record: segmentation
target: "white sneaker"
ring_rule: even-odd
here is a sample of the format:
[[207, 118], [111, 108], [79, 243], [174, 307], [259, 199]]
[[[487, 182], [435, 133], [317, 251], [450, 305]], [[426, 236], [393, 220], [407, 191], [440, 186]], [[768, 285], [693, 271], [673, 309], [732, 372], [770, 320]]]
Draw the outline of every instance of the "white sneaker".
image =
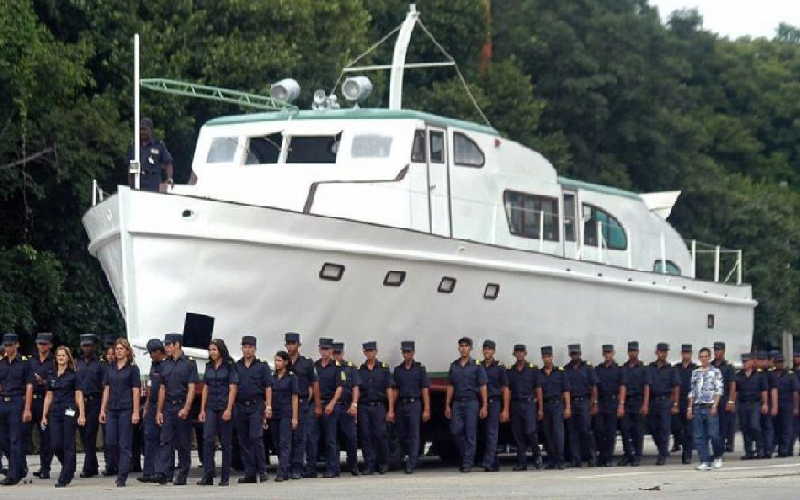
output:
[[722, 468], [723, 464], [723, 460], [720, 456], [719, 458], [714, 459], [713, 466], [714, 469], [718, 469]]
[[711, 466], [708, 465], [710, 464], [703, 462], [701, 462], [696, 468], [696, 470], [701, 471], [707, 471], [711, 470]]

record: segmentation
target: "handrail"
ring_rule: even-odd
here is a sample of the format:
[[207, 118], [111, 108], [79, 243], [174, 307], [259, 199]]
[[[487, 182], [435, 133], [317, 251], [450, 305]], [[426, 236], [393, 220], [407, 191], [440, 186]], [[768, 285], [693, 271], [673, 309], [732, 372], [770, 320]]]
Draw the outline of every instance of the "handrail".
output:
[[365, 179], [347, 180], [336, 180], [318, 181], [311, 184], [303, 210], [304, 214], [309, 214], [314, 202], [317, 189], [320, 184], [364, 184], [387, 183], [392, 183], [402, 181], [408, 173], [411, 164], [406, 164], [393, 179], [385, 179], [369, 180]]

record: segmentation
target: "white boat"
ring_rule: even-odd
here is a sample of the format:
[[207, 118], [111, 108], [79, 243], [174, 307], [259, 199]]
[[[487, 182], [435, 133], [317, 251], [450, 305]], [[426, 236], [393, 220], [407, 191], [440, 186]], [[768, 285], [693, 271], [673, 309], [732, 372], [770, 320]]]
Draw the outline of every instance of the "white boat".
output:
[[[613, 343], [622, 352], [627, 341], [637, 339], [647, 360], [658, 342], [670, 342], [677, 358], [681, 342], [704, 347], [719, 339], [727, 342], [730, 358], [751, 348], [755, 301], [740, 277], [735, 283], [694, 279], [696, 255], [666, 220], [679, 192], [640, 194], [559, 177], [547, 159], [486, 126], [401, 108], [401, 93], [406, 45], [419, 14], [412, 8], [400, 31], [393, 58], [389, 109], [334, 109], [324, 94], [313, 111], [288, 110], [217, 118], [201, 127], [193, 162], [196, 184], [176, 186], [167, 193], [139, 192], [124, 186], [92, 207], [84, 217], [91, 252], [102, 265], [125, 320], [127, 333], [145, 373], [150, 362], [144, 351], [147, 340], [183, 328], [186, 312], [215, 317], [214, 336], [236, 347], [243, 334], [257, 335], [260, 355], [268, 359], [283, 345], [283, 332], [300, 331], [306, 353], [315, 354], [318, 337], [330, 337], [345, 342], [350, 359], [359, 360], [361, 342], [377, 339], [383, 361], [400, 363], [400, 340], [416, 340], [417, 358], [439, 379], [456, 356], [456, 338], [495, 339], [500, 360], [510, 361], [513, 344], [526, 343], [533, 361], [542, 345], [554, 345], [557, 362], [565, 362], [567, 343], [581, 343], [587, 359], [599, 360], [602, 344]], [[366, 91], [366, 79], [350, 80], [350, 92]], [[200, 346], [186, 349], [201, 361], [208, 353]]]

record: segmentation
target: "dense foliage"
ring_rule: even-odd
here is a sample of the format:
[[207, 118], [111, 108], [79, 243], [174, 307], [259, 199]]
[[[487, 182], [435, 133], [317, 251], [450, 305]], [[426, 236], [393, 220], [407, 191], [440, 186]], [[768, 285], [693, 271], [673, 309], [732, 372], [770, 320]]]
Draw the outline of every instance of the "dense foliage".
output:
[[[799, 328], [800, 282], [800, 29], [781, 24], [773, 39], [727, 39], [702, 29], [702, 18], [694, 11], [674, 12], [665, 26], [647, 0], [427, 0], [418, 2], [425, 24], [459, 63], [492, 124], [508, 136], [542, 151], [564, 175], [640, 191], [684, 190], [670, 220], [684, 236], [744, 249], [745, 275], [760, 303], [756, 319], [756, 343], [776, 345], [781, 331]], [[88, 255], [80, 218], [88, 207], [92, 178], [109, 190], [125, 179], [124, 153], [131, 138], [131, 34], [140, 32], [143, 42], [142, 75], [175, 78], [264, 93], [269, 83], [291, 74], [303, 84], [302, 106], [308, 106], [313, 88], [333, 86], [340, 68], [401, 22], [407, 8], [404, 0], [168, 0], [91, 2], [84, 0], [6, 0], [0, 14], [0, 328], [25, 333], [52, 329], [70, 343], [82, 332], [122, 332], [123, 325], [98, 263]], [[176, 158], [177, 181], [188, 179], [196, 130], [209, 117], [242, 110], [212, 103], [143, 92], [143, 106]], [[469, 119], [479, 119], [450, 69], [408, 72], [406, 106]], [[419, 35], [413, 41], [408, 60], [442, 60], [432, 43]], [[370, 105], [386, 105], [385, 76], [380, 76]], [[369, 56], [366, 61], [389, 60], [390, 46]]]

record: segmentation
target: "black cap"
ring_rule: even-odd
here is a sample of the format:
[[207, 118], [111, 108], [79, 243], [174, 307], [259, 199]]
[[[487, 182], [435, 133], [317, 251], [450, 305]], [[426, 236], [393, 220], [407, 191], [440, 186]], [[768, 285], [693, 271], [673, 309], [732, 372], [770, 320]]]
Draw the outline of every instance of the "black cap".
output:
[[471, 338], [467, 337], [463, 337], [458, 340], [458, 344], [460, 345], [465, 344], [471, 347], [473, 346], [473, 342]]
[[753, 359], [753, 357], [751, 353], [743, 353], [741, 356], [742, 363], [743, 362], [748, 361]]
[[496, 349], [496, 343], [492, 340], [488, 340], [488, 339], [483, 342], [483, 348], [485, 349], [487, 348], [492, 349]]
[[415, 342], [413, 341], [401, 341], [401, 350], [404, 351], [415, 351]]
[[147, 342], [146, 346], [148, 353], [152, 353], [158, 350], [164, 350], [164, 346], [162, 341], [159, 339], [151, 339]]
[[725, 342], [720, 341], [716, 341], [715, 343], [714, 341], [713, 348], [715, 350], [724, 350], [726, 349], [726, 345]]
[[334, 342], [332, 345], [333, 352], [338, 353], [342, 353], [344, 350], [344, 343], [342, 342]]
[[110, 347], [114, 346], [115, 342], [116, 342], [117, 336], [112, 334], [108, 334], [103, 336], [103, 344], [106, 349]]
[[757, 351], [755, 355], [755, 359], [760, 360], [764, 360], [768, 359], [768, 357], [767, 352], [762, 350], [763, 351]]
[[80, 344], [81, 346], [86, 345], [92, 345], [96, 342], [97, 338], [95, 334], [81, 334], [80, 337]]
[[774, 360], [780, 353], [779, 351], [775, 350], [770, 350], [768, 354], [769, 359], [770, 359]]
[[632, 351], [639, 351], [639, 342], [637, 341], [629, 341], [628, 344], [627, 349], [629, 352]]
[[779, 352], [772, 357], [773, 361], [778, 362], [783, 362], [784, 360], [784, 356]]
[[246, 335], [242, 337], [241, 341], [241, 345], [247, 345], [255, 347], [257, 346], [257, 340], [255, 336], [247, 335]]
[[693, 352], [692, 344], [682, 344], [681, 351], [682, 352], [686, 352], [690, 353]]
[[661, 342], [662, 343], [658, 343], [656, 347], [656, 351], [669, 351], [670, 349], [669, 345], [670, 344]]
[[377, 350], [377, 342], [375, 341], [367, 341], [362, 344], [362, 349], [366, 351], [373, 350]]
[[793, 357], [800, 357], [800, 351], [794, 351], [793, 353]]
[[140, 128], [146, 128], [152, 131], [153, 129], [153, 122], [150, 118], [144, 117], [140, 120]]
[[569, 354], [571, 354], [575, 353], [580, 354], [581, 352], [581, 348], [580, 344], [572, 344], [568, 345], [568, 350]]
[[318, 344], [319, 348], [330, 349], [333, 347], [333, 339], [329, 338], [323, 338], [325, 337], [321, 338], [320, 337]]
[[179, 333], [167, 333], [164, 338], [164, 342], [165, 344], [172, 343], [179, 343], [183, 344], [183, 335]]
[[48, 332], [42, 332], [37, 334], [36, 339], [36, 343], [52, 343], [53, 338], [53, 334]]
[[606, 344], [602, 346], [602, 352], [604, 353], [609, 352], [613, 352], [614, 350], [614, 346], [610, 344]]
[[553, 354], [553, 350], [552, 346], [542, 346], [541, 349], [541, 355], [551, 355]]
[[3, 335], [3, 344], [6, 345], [11, 345], [19, 341], [18, 335], [14, 333], [7, 333]]
[[300, 335], [299, 333], [291, 332], [287, 332], [289, 333], [285, 333], [285, 343], [300, 343]]
[[527, 351], [526, 345], [522, 344], [515, 344], [513, 348], [513, 352]]

